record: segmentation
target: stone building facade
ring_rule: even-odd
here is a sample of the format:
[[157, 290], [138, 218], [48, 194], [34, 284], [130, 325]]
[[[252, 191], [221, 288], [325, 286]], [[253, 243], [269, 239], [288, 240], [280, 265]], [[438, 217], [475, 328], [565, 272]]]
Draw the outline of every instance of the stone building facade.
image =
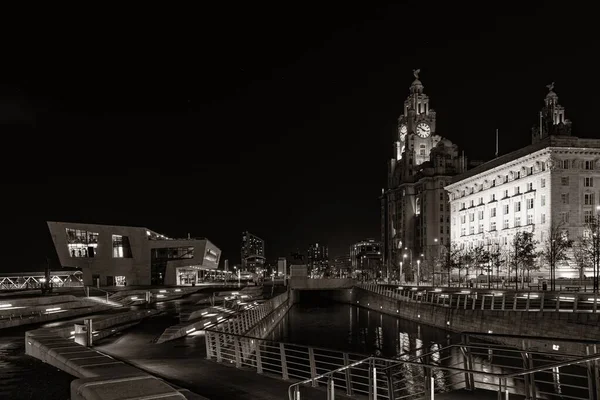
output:
[[[546, 97], [544, 107], [540, 115], [540, 124], [533, 129], [531, 145], [492, 160], [455, 177], [446, 187], [450, 196], [451, 212], [451, 243], [464, 248], [483, 246], [509, 254], [513, 236], [520, 231], [531, 231], [535, 240], [541, 244], [547, 239], [552, 226], [558, 226], [572, 240], [582, 235], [586, 222], [596, 214], [600, 198], [600, 139], [585, 139], [571, 136], [571, 122], [565, 119], [565, 109], [558, 104], [558, 97], [553, 90], [553, 85], [549, 85], [550, 91]], [[565, 263], [564, 268], [573, 268], [573, 261]], [[577, 275], [573, 273], [564, 276]]]
[[466, 158], [460, 155], [457, 146], [436, 133], [436, 113], [430, 106], [430, 99], [424, 92], [424, 87], [419, 78], [419, 71], [415, 70], [415, 78], [410, 87], [410, 92], [404, 103], [403, 111], [398, 120], [398, 129], [394, 147], [393, 158], [389, 161], [387, 188], [382, 190], [381, 201], [381, 238], [386, 274], [390, 279], [415, 280], [417, 260], [423, 267], [423, 271], [427, 271], [426, 265], [433, 266], [436, 256], [439, 252], [439, 246], [450, 241], [450, 204], [445, 188], [451, 181], [452, 177], [466, 170]]

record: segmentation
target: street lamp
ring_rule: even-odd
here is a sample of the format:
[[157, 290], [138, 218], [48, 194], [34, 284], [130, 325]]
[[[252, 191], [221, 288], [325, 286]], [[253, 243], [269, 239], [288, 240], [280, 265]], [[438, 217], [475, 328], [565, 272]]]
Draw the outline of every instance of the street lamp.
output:
[[417, 259], [417, 286], [421, 285], [420, 284], [420, 264], [421, 260], [419, 259]]
[[[411, 269], [412, 271], [413, 261], [413, 250], [406, 247], [403, 249], [410, 252], [410, 263]], [[407, 258], [407, 254], [405, 252], [403, 255], [403, 258]]]

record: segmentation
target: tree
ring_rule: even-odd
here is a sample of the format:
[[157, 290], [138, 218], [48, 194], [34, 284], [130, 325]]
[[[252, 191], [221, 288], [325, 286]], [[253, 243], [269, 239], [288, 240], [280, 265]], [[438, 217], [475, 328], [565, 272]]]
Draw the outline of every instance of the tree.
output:
[[573, 252], [574, 260], [576, 264], [579, 271], [580, 283], [583, 287], [584, 272], [585, 268], [593, 264], [593, 258], [591, 253], [587, 250], [585, 246], [582, 246], [581, 239], [573, 246]]
[[490, 254], [489, 250], [482, 245], [478, 245], [472, 249], [471, 256], [473, 263], [475, 267], [479, 268], [480, 276], [484, 270], [487, 272], [488, 280], [488, 287], [490, 282], [489, 271]]
[[498, 284], [498, 283], [500, 279], [500, 272], [499, 274], [500, 267], [503, 263], [502, 256], [502, 254], [498, 246], [494, 246], [494, 249], [490, 252], [489, 253], [490, 269], [496, 268], [496, 288]]
[[590, 263], [593, 267], [593, 281], [594, 293], [598, 293], [598, 278], [600, 267], [600, 221], [598, 217], [593, 217], [587, 222], [582, 236], [578, 238], [576, 249], [576, 255], [579, 259], [578, 266], [580, 261], [583, 265], [581, 268], [585, 268], [585, 263]]
[[[443, 247], [445, 251], [444, 257], [441, 260], [440, 264], [443, 269], [447, 270], [448, 278], [448, 287], [452, 286], [451, 285], [451, 277], [452, 269], [459, 268], [460, 263], [460, 259], [462, 251], [456, 244], [452, 244], [448, 247]], [[460, 268], [459, 270], [459, 281], [460, 279]]]
[[568, 239], [568, 238], [564, 233], [563, 224], [562, 222], [557, 224], [552, 223], [545, 240], [542, 244], [543, 248], [540, 255], [544, 261], [548, 264], [550, 271], [550, 278], [551, 290], [556, 290], [556, 266], [558, 262], [564, 261], [569, 259], [568, 253], [568, 249], [572, 247], [573, 241]]
[[515, 285], [516, 290], [518, 290], [518, 276], [519, 266], [521, 266], [523, 270], [529, 271], [536, 268], [535, 262], [538, 254], [535, 251], [535, 247], [537, 243], [533, 238], [533, 233], [531, 232], [521, 231], [516, 233], [512, 243], [512, 261], [511, 263], [515, 271], [516, 280]]

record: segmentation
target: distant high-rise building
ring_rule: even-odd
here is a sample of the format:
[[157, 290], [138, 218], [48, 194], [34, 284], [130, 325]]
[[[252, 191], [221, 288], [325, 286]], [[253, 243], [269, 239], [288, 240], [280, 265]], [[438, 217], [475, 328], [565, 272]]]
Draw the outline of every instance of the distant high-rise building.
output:
[[337, 276], [342, 277], [346, 277], [351, 275], [352, 264], [351, 262], [350, 253], [340, 256], [334, 258], [332, 268], [333, 266], [333, 273]]
[[287, 275], [287, 261], [285, 257], [279, 257], [277, 263], [277, 274], [280, 274]]
[[241, 264], [243, 270], [251, 272], [257, 272], [257, 269], [263, 270], [265, 263], [265, 245], [264, 240], [255, 235], [254, 235], [247, 231], [242, 233], [241, 254]]
[[309, 246], [307, 253], [307, 262], [309, 270], [312, 274], [320, 274], [324, 273], [327, 269], [329, 264], [328, 253], [328, 248], [325, 244], [321, 243], [314, 243]]
[[373, 279], [381, 275], [380, 273], [382, 266], [382, 244], [372, 239], [368, 239], [352, 245], [350, 248], [350, 260], [353, 273], [357, 276], [369, 279]]

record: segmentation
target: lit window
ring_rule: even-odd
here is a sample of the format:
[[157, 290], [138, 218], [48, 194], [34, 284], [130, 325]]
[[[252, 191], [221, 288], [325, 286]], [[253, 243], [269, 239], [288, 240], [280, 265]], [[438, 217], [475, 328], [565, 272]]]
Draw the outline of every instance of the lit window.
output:
[[70, 257], [79, 258], [93, 258], [97, 254], [98, 246], [98, 233], [77, 229], [66, 228], [67, 242], [68, 249]]
[[131, 249], [129, 241], [128, 236], [116, 235], [112, 235], [113, 258], [130, 258], [132, 257], [131, 253]]

